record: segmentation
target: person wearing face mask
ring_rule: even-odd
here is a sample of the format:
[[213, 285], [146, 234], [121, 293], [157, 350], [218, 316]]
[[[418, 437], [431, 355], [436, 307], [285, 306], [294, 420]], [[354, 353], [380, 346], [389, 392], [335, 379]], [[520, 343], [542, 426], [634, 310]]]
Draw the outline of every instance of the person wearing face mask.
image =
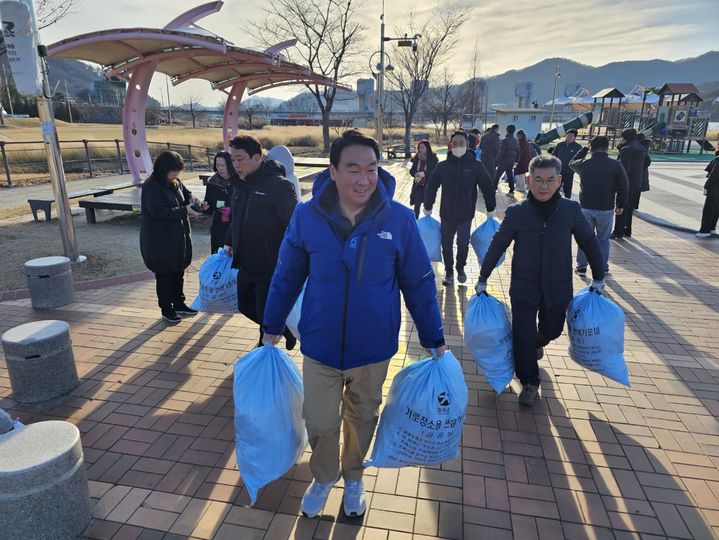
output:
[[423, 140], [418, 143], [416, 155], [411, 159], [412, 165], [409, 172], [414, 180], [410, 196], [410, 203], [414, 208], [416, 218], [419, 218], [420, 209], [423, 203], [426, 183], [431, 176], [438, 162], [437, 155], [434, 153], [428, 140]]
[[526, 199], [507, 208], [504, 219], [494, 236], [481, 266], [479, 279], [475, 287], [477, 294], [486, 294], [487, 281], [500, 258], [514, 241], [509, 295], [511, 299], [513, 347], [516, 374], [523, 387], [519, 400], [520, 405], [531, 407], [538, 397], [540, 382], [538, 362], [544, 355], [544, 346], [561, 335], [564, 325], [567, 307], [573, 296], [572, 251], [571, 241], [573, 237], [588, 259], [593, 275], [592, 287], [601, 294], [604, 289], [604, 267], [601, 249], [592, 227], [582, 212], [580, 204], [560, 195], [562, 162], [554, 156], [537, 156], [529, 163], [528, 195]]
[[[435, 202], [438, 188], [442, 187], [440, 210], [443, 260], [445, 268], [444, 286], [454, 285], [454, 271], [456, 267], [458, 283], [463, 284], [468, 279], [464, 270], [468, 257], [471, 224], [474, 217], [478, 194], [478, 188], [482, 190], [486, 211], [493, 216], [496, 205], [495, 189], [491, 178], [482, 162], [476, 159], [474, 153], [468, 151], [466, 133], [457, 130], [450, 139], [450, 150], [446, 160], [438, 164], [428, 182], [425, 190], [424, 203], [424, 214], [430, 215]], [[455, 266], [453, 247], [455, 235], [457, 239], [457, 257]]]

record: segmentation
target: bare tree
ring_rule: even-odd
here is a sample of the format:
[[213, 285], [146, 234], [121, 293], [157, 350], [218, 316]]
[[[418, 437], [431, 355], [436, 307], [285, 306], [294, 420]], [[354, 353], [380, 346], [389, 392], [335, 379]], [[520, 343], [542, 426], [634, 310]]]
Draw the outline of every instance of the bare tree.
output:
[[206, 112], [201, 103], [201, 98], [200, 94], [189, 94], [184, 100], [179, 107], [179, 110], [185, 112], [190, 116], [192, 123], [192, 127], [196, 129], [196, 123]]
[[442, 64], [447, 58], [450, 52], [459, 42], [458, 31], [468, 18], [471, 10], [464, 8], [444, 8], [439, 13], [433, 12], [429, 20], [420, 25], [417, 20], [414, 8], [409, 12], [407, 23], [411, 34], [421, 34], [417, 49], [411, 48], [397, 48], [393, 54], [395, 69], [386, 73], [389, 84], [397, 91], [391, 95], [402, 107], [405, 118], [405, 132], [404, 139], [406, 152], [410, 152], [410, 143], [412, 123], [421, 101], [427, 92], [434, 68]]
[[451, 119], [457, 115], [457, 94], [452, 73], [445, 67], [439, 77], [434, 81], [428, 95], [424, 108], [426, 115], [434, 125], [437, 138], [442, 134], [447, 138], [448, 130], [448, 125]]
[[36, 12], [36, 17], [39, 29], [42, 29], [54, 24], [66, 16], [72, 14], [81, 2], [83, 0], [34, 0]]
[[[361, 6], [361, 0], [276, 0], [265, 4], [266, 15], [262, 21], [250, 23], [247, 30], [256, 39], [268, 47], [284, 40], [297, 39], [297, 45], [288, 51], [288, 59], [308, 66], [310, 70], [323, 75], [337, 83], [359, 73], [358, 56], [363, 53], [361, 44], [366, 27], [357, 20], [357, 8]], [[322, 117], [324, 153], [328, 152], [330, 144], [330, 117], [337, 90], [335, 86], [305, 85], [316, 100]]]
[[257, 99], [245, 99], [240, 106], [240, 111], [247, 118], [248, 128], [250, 130], [254, 130], [253, 119], [261, 115], [266, 113], [266, 109], [263, 103]]

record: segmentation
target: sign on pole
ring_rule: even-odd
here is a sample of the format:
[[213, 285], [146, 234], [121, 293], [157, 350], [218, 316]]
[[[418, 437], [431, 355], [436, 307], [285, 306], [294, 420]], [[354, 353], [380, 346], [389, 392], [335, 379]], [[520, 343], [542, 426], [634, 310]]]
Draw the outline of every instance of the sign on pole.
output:
[[37, 97], [43, 94], [42, 78], [39, 64], [40, 60], [37, 50], [38, 41], [33, 11], [27, 3], [16, 0], [5, 0], [0, 3], [0, 17], [2, 21], [3, 36], [7, 50], [7, 55], [10, 68], [17, 91], [23, 96]]

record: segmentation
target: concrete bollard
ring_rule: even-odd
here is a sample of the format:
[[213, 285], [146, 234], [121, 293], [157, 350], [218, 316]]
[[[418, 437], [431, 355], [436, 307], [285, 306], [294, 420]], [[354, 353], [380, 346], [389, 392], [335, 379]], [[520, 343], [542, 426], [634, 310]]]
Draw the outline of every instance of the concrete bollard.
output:
[[20, 402], [30, 403], [44, 401], [69, 392], [79, 384], [69, 332], [69, 326], [65, 321], [47, 320], [24, 324], [6, 331], [1, 338], [14, 399]]
[[72, 424], [62, 421], [47, 421], [24, 426], [0, 436], [0, 525], [0, 539], [25, 540], [48, 540], [75, 538], [82, 534], [90, 521], [91, 507], [88, 484], [79, 430]]
[[57, 256], [39, 258], [28, 261], [24, 264], [32, 306], [34, 308], [52, 308], [62, 306], [74, 302], [76, 298], [74, 289], [70, 259], [66, 257]]

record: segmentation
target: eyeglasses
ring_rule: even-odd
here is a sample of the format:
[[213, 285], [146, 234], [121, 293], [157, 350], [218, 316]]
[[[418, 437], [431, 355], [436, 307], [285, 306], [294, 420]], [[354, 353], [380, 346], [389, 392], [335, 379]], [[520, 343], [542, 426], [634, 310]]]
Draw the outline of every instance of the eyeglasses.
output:
[[535, 184], [540, 187], [549, 187], [556, 182], [559, 179], [545, 180], [530, 179], [531, 184]]

